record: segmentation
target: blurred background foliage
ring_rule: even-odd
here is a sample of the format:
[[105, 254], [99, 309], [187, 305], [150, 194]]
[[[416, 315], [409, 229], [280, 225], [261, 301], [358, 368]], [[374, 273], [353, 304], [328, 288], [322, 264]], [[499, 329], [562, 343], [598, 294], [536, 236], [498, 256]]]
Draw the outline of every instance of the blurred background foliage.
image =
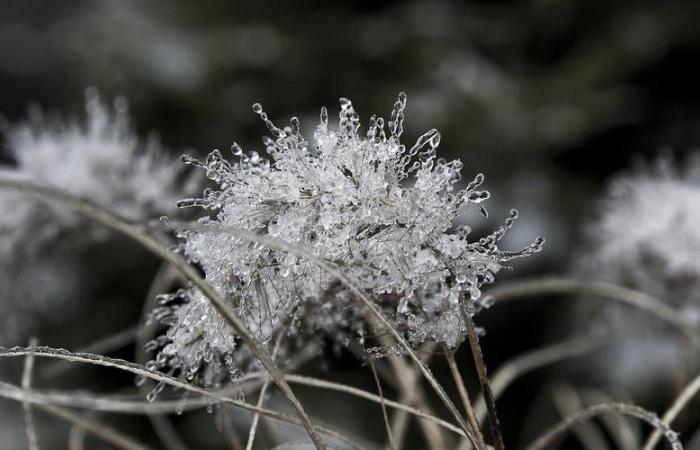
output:
[[[463, 160], [465, 179], [484, 171], [491, 194], [489, 223], [473, 216], [474, 228], [500, 223], [510, 207], [520, 208], [521, 217], [507, 244], [519, 248], [540, 233], [548, 239], [546, 250], [500, 278], [567, 272], [574, 254], [582, 248], [583, 223], [596, 213], [597, 201], [609, 176], [627, 167], [639, 155], [650, 157], [669, 147], [682, 160], [700, 141], [700, 26], [700, 2], [692, 0], [581, 0], [333, 2], [292, 1], [264, 2], [132, 0], [100, 1], [5, 0], [0, 7], [0, 115], [12, 123], [25, 117], [29, 103], [76, 116], [82, 115], [85, 87], [96, 86], [105, 97], [124, 96], [129, 100], [133, 121], [142, 134], [155, 133], [178, 155], [184, 151], [203, 154], [214, 148], [227, 149], [235, 138], [246, 149], [261, 149], [260, 137], [265, 130], [249, 106], [259, 100], [276, 123], [298, 114], [307, 133], [312, 133], [322, 104], [334, 111], [339, 96], [351, 98], [364, 120], [372, 113], [388, 114], [398, 91], [408, 92], [406, 143], [433, 127], [443, 132], [441, 155]], [[109, 249], [82, 256], [95, 259], [94, 271], [104, 275], [105, 284], [92, 287], [92, 296], [110, 298], [81, 312], [94, 315], [97, 330], [82, 327], [67, 334], [68, 321], [47, 335], [67, 346], [133, 324], [157, 261], [139, 260], [138, 270], [129, 270], [126, 255], [111, 264], [103, 260]], [[534, 302], [485, 313], [485, 352], [491, 366], [544, 340], [559, 312], [558, 302]], [[516, 394], [505, 397], [503, 422], [508, 435], [518, 432], [519, 403], [534, 399], [543, 377], [527, 377]], [[127, 307], [115, 307], [114, 298], [138, 298]]]

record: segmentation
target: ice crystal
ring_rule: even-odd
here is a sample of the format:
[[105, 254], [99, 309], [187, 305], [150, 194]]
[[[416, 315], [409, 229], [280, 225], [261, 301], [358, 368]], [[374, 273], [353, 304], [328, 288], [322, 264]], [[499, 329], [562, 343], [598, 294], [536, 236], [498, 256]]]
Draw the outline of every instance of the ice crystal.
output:
[[[3, 176], [16, 177], [68, 191], [105, 206], [132, 220], [144, 220], [156, 217], [168, 211], [177, 196], [177, 184], [183, 171], [181, 167], [162, 155], [162, 148], [154, 138], [145, 142], [139, 139], [130, 125], [126, 101], [118, 98], [111, 107], [102, 102], [95, 90], [89, 89], [86, 95], [86, 118], [83, 123], [46, 117], [35, 109], [27, 122], [5, 127], [6, 147], [15, 164], [1, 169]], [[50, 241], [68, 230], [74, 229], [82, 224], [80, 217], [70, 211], [28, 201], [26, 197], [5, 191], [0, 193], [0, 210], [5, 212], [0, 219], [0, 255], [19, 249], [24, 252]], [[98, 233], [97, 229], [91, 229], [91, 233]]]
[[[372, 115], [365, 133], [360, 134], [360, 120], [350, 100], [341, 98], [338, 128], [330, 127], [327, 110], [323, 107], [313, 141], [303, 138], [298, 118], [292, 118], [288, 126], [277, 128], [258, 103], [252, 106], [272, 135], [262, 139], [268, 158], [254, 151], [246, 153], [234, 142], [232, 163], [215, 149], [203, 162], [184, 155], [184, 162], [202, 168], [217, 187], [205, 190], [201, 197], [181, 200], [180, 207], [201, 207], [212, 215], [199, 219], [200, 226], [179, 232], [183, 254], [202, 268], [208, 281], [224, 296], [259, 341], [268, 344], [275, 333], [287, 331], [289, 348], [300, 341], [307, 345], [314, 336], [327, 336], [339, 342], [371, 333], [361, 307], [351, 293], [313, 262], [261, 245], [248, 243], [227, 232], [225, 227], [252, 231], [266, 237], [298, 246], [334, 264], [366, 291], [409, 341], [416, 345], [429, 340], [455, 347], [465, 336], [461, 308], [471, 315], [480, 307], [481, 286], [490, 283], [505, 262], [540, 250], [541, 237], [523, 250], [512, 252], [500, 250], [497, 244], [518, 216], [514, 209], [501, 227], [486, 237], [470, 242], [468, 227], [453, 228], [453, 220], [475, 208], [485, 213], [482, 203], [490, 194], [480, 188], [485, 178], [481, 173], [459, 190], [461, 160], [448, 161], [435, 155], [441, 136], [436, 129], [426, 132], [409, 148], [400, 143], [407, 97], [401, 93], [388, 121]], [[227, 325], [198, 290], [193, 288], [159, 298], [162, 304], [153, 314], [171, 327], [153, 346], [164, 346], [152, 364], [160, 368], [171, 367], [205, 383], [216, 383], [226, 367], [235, 373], [251, 359]], [[202, 232], [202, 226], [220, 228], [220, 232]]]

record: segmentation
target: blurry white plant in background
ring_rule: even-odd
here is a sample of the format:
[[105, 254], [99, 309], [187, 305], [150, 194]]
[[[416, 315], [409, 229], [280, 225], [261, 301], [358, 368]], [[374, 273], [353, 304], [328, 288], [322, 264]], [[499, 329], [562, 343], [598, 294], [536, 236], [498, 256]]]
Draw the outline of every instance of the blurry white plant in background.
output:
[[[679, 165], [667, 154], [650, 163], [642, 163], [633, 171], [620, 175], [611, 182], [600, 205], [599, 217], [589, 226], [587, 237], [593, 248], [578, 262], [578, 271], [593, 279], [609, 281], [647, 293], [679, 309], [686, 318], [696, 325], [700, 323], [700, 157], [691, 158], [685, 165]], [[617, 376], [617, 381], [645, 383], [671, 376], [680, 364], [681, 350], [677, 336], [662, 328], [647, 315], [633, 313], [606, 306], [604, 316], [609, 323], [627, 334], [621, 345], [612, 348], [615, 365], [604, 362], [609, 373]]]
[[[190, 190], [193, 178], [184, 179], [182, 166], [173, 161], [155, 139], [140, 140], [130, 124], [126, 100], [116, 99], [111, 106], [104, 103], [93, 88], [86, 91], [86, 116], [83, 122], [45, 115], [38, 109], [31, 109], [28, 121], [17, 124], [4, 124], [6, 154], [13, 163], [0, 167], [1, 176], [20, 179], [64, 190], [109, 208], [130, 220], [144, 222], [171, 210], [180, 189]], [[57, 206], [35, 201], [25, 195], [3, 190], [0, 194], [0, 269], [1, 286], [0, 309], [3, 313], [3, 334], [17, 335], [9, 329], [9, 322], [17, 332], [30, 317], [48, 314], [77, 294], [80, 264], [75, 259], [75, 245], [84, 248], [106, 238], [105, 229], [94, 226], [72, 211]]]
[[[248, 230], [269, 238], [301, 247], [332, 264], [371, 295], [391, 321], [415, 346], [429, 340], [454, 348], [464, 339], [465, 327], [460, 307], [473, 314], [483, 306], [480, 287], [492, 281], [504, 262], [541, 250], [541, 237], [521, 251], [501, 251], [497, 245], [518, 215], [513, 210], [504, 225], [488, 236], [470, 242], [466, 225], [453, 230], [453, 221], [476, 208], [486, 214], [481, 204], [490, 194], [479, 189], [485, 178], [480, 173], [462, 191], [455, 188], [461, 177], [462, 161], [448, 161], [435, 155], [441, 134], [435, 129], [428, 131], [409, 149], [400, 143], [407, 97], [401, 93], [387, 122], [372, 115], [365, 134], [359, 134], [360, 120], [350, 101], [342, 98], [338, 129], [330, 127], [325, 107], [311, 143], [302, 136], [298, 118], [282, 129], [274, 125], [258, 103], [252, 106], [273, 135], [263, 139], [269, 159], [254, 152], [244, 153], [236, 143], [232, 147], [235, 163], [226, 159], [215, 149], [203, 162], [185, 155], [184, 162], [202, 168], [217, 187], [204, 190], [203, 197], [181, 200], [180, 207], [200, 207], [215, 215], [201, 218], [198, 223], [211, 229], [180, 230], [181, 250], [190, 261], [201, 266], [209, 282], [220, 292], [259, 340], [268, 345], [276, 333], [287, 333], [282, 354], [293, 352], [295, 344], [307, 349], [319, 336], [341, 343], [373, 333], [364, 319], [362, 308], [351, 292], [315, 263], [259, 244], [248, 244], [225, 227]], [[162, 348], [150, 367], [167, 370], [176, 369], [187, 378], [213, 385], [250, 368], [255, 359], [243, 348], [237, 348], [237, 337], [198, 289], [193, 288], [162, 296], [153, 316], [171, 327], [150, 346]]]

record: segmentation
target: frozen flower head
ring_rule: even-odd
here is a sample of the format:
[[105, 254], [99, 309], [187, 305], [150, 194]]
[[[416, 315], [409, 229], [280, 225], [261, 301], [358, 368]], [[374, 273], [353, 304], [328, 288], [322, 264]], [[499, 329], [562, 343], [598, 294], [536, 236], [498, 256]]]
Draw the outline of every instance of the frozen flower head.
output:
[[[635, 289], [650, 295], [681, 311], [691, 321], [700, 322], [700, 183], [700, 158], [690, 162], [684, 167], [680, 167], [669, 157], [663, 157], [651, 164], [645, 164], [612, 180], [600, 204], [600, 212], [587, 231], [591, 247], [578, 263], [577, 272], [592, 279], [608, 281]], [[677, 335], [647, 314], [609, 304], [593, 306], [586, 301], [574, 313], [581, 317], [581, 310], [595, 308], [584, 312], [592, 318], [596, 326], [604, 325], [625, 335], [604, 351], [598, 353], [596, 362], [605, 369], [595, 370], [600, 374], [604, 373], [609, 381], [645, 391], [654, 383], [667, 382], [677, 376], [677, 368], [685, 364]]]
[[[156, 140], [140, 141], [129, 122], [127, 103], [119, 98], [110, 106], [102, 102], [95, 90], [89, 89], [86, 95], [86, 119], [81, 122], [46, 117], [38, 110], [33, 111], [28, 121], [5, 127], [6, 148], [15, 164], [1, 169], [3, 176], [10, 176], [61, 189], [88, 199], [109, 208], [131, 220], [143, 220], [157, 217], [168, 210], [177, 195], [177, 182], [182, 173], [181, 167], [169, 161]], [[81, 225], [81, 218], [73, 212], [33, 202], [25, 196], [0, 191], [0, 210], [7, 212], [0, 217], [0, 256], [19, 248], [24, 252]]]
[[590, 235], [595, 245], [583, 266], [589, 272], [609, 280], [641, 290], [681, 308], [691, 308], [700, 312], [700, 207], [700, 159], [692, 160], [684, 170], [678, 167], [669, 159], [660, 159], [653, 165], [615, 179], [611, 184], [602, 205], [602, 211], [598, 220], [590, 227]]
[[[514, 210], [502, 227], [485, 237], [470, 243], [468, 227], [453, 228], [453, 220], [475, 208], [485, 213], [481, 203], [490, 195], [479, 188], [485, 179], [481, 173], [459, 190], [461, 163], [436, 157], [441, 133], [431, 129], [408, 148], [400, 142], [407, 96], [401, 93], [388, 121], [372, 115], [364, 133], [360, 134], [360, 120], [350, 101], [342, 98], [338, 127], [330, 127], [326, 108], [321, 110], [320, 122], [310, 143], [302, 136], [298, 118], [292, 118], [288, 127], [278, 128], [258, 104], [252, 106], [272, 135], [263, 139], [267, 158], [255, 152], [244, 153], [236, 143], [232, 148], [234, 160], [230, 162], [216, 149], [203, 162], [185, 156], [183, 161], [202, 168], [218, 188], [205, 190], [203, 197], [183, 200], [179, 206], [198, 206], [212, 213], [198, 221], [205, 226], [180, 233], [184, 255], [202, 267], [208, 281], [222, 294], [261, 342], [268, 344], [276, 333], [287, 332], [287, 344], [302, 336], [306, 346], [312, 336], [321, 335], [340, 341], [370, 333], [361, 305], [346, 288], [315, 263], [262, 245], [245, 242], [225, 229], [238, 228], [298, 246], [331, 263], [366, 291], [393, 323], [415, 346], [428, 340], [454, 347], [463, 339], [464, 325], [460, 308], [465, 307], [471, 314], [478, 308], [482, 284], [491, 283], [504, 262], [540, 250], [541, 238], [523, 250], [510, 252], [499, 249], [497, 244], [518, 215]], [[159, 308], [155, 314], [171, 325], [154, 364], [182, 369], [192, 379], [201, 368], [206, 384], [225, 366], [232, 367], [249, 358], [230, 329], [198, 290], [192, 289], [161, 298], [162, 303], [176, 302], [174, 307]]]

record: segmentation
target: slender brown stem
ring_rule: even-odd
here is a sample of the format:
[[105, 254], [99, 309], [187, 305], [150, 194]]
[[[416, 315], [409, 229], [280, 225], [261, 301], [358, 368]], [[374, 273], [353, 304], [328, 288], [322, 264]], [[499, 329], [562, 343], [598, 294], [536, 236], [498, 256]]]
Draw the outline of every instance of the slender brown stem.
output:
[[367, 361], [373, 376], [377, 389], [380, 398], [380, 402], [383, 418], [384, 423], [387, 435], [388, 447], [391, 450], [396, 450], [393, 437], [392, 435], [392, 431], [386, 407], [386, 401], [383, 392], [382, 386], [378, 375], [373, 362], [370, 357]]
[[599, 281], [578, 280], [569, 278], [553, 277], [528, 281], [514, 282], [489, 289], [485, 295], [491, 296], [496, 303], [541, 296], [560, 295], [574, 295], [579, 296], [587, 294], [598, 296], [611, 300], [630, 305], [647, 312], [666, 322], [690, 338], [697, 346], [700, 342], [700, 337], [690, 322], [678, 311], [657, 299], [639, 291], [610, 283]]
[[[541, 367], [569, 358], [578, 356], [599, 348], [610, 340], [610, 335], [596, 337], [580, 337], [557, 343], [523, 353], [505, 362], [495, 373], [491, 380], [491, 386], [494, 397], [496, 401], [514, 381], [526, 374]], [[475, 411], [478, 422], [482, 422], [486, 415], [486, 407], [483, 400], [479, 399], [475, 406]]]
[[128, 436], [118, 431], [96, 421], [82, 417], [66, 409], [51, 405], [43, 404], [36, 404], [36, 407], [55, 416], [75, 424], [89, 433], [113, 445], [118, 448], [126, 450], [149, 450], [150, 448]]
[[456, 362], [453, 350], [445, 348], [445, 357], [452, 376], [465, 409], [467, 418], [477, 439], [485, 448], [486, 444], [480, 429], [479, 423], [475, 415], [473, 406], [472, 406], [467, 389]]
[[[252, 450], [259, 421], [260, 421], [260, 413], [255, 412], [253, 417], [246, 446], [246, 450]], [[263, 408], [265, 399], [270, 382], [269, 376], [267, 377], [264, 382], [260, 390], [257, 405], [258, 408]], [[284, 335], [285, 331], [284, 329], [279, 332], [273, 349], [272, 358], [275, 359], [277, 355], [282, 338]]]
[[616, 413], [635, 417], [646, 422], [662, 432], [672, 449], [677, 450], [682, 450], [683, 446], [678, 439], [677, 434], [671, 430], [667, 423], [661, 420], [654, 414], [637, 406], [623, 403], [607, 403], [596, 405], [583, 409], [572, 415], [567, 417], [548, 430], [544, 433], [532, 443], [527, 446], [525, 450], [540, 450], [555, 442], [561, 435], [573, 427], [600, 414], [607, 413]]
[[178, 255], [170, 251], [157, 240], [140, 229], [102, 207], [84, 199], [56, 189], [34, 184], [30, 182], [11, 179], [0, 179], [0, 188], [12, 189], [25, 193], [34, 195], [45, 200], [57, 201], [70, 207], [114, 230], [119, 232], [133, 239], [164, 260], [170, 263], [199, 289], [211, 302], [214, 307], [231, 326], [261, 363], [268, 372], [301, 420], [317, 450], [324, 450], [326, 447], [300, 402], [284, 379], [282, 373], [272, 360], [270, 356], [216, 290], [199, 275], [195, 269], [188, 264]]
[[[387, 359], [391, 368], [391, 378], [397, 382], [395, 386], [401, 393], [400, 401], [405, 404], [417, 407], [429, 412], [431, 408], [420, 384], [420, 373], [415, 366], [398, 357], [392, 357]], [[419, 425], [430, 449], [442, 449], [448, 447], [445, 438], [435, 423], [431, 421], [420, 421]], [[408, 427], [409, 418], [404, 411], [398, 411], [393, 421], [392, 428], [394, 432], [395, 445], [398, 450], [402, 447]], [[432, 353], [433, 344], [426, 344], [424, 348], [428, 354], [420, 359], [426, 366]], [[382, 344], [390, 347], [390, 339], [382, 338]]]
[[[9, 349], [0, 347], [0, 357], [18, 357], [30, 354], [43, 357], [64, 359], [70, 361], [97, 365], [121, 370], [169, 385], [173, 387], [198, 394], [212, 400], [208, 404], [217, 403], [230, 404], [253, 412], [257, 411], [271, 418], [296, 425], [304, 426], [299, 418], [276, 411], [257, 407], [218, 392], [211, 392], [163, 373], [151, 370], [131, 362], [98, 355], [73, 353], [63, 350], [59, 350], [46, 347], [26, 348], [16, 347]], [[126, 413], [143, 412], [159, 412], [163, 411], [153, 407], [155, 403], [145, 403], [151, 407], [136, 409], [139, 405], [132, 402], [123, 402], [107, 399], [103, 399], [95, 403], [90, 401], [85, 395], [60, 399], [63, 405]], [[32, 393], [28, 393], [17, 387], [0, 381], [0, 396], [21, 401], [26, 400], [35, 403], [42, 403], [40, 399]], [[315, 425], [317, 429], [330, 436], [343, 442], [352, 448], [362, 450], [361, 446], [356, 443], [357, 439], [351, 439], [333, 429], [319, 425]], [[174, 411], [174, 405], [166, 405], [165, 411]], [[262, 377], [270, 374], [257, 374]], [[456, 428], [450, 424], [445, 426]]]
[[[700, 374], [686, 386], [664, 414], [662, 420], [667, 423], [673, 423], [673, 422], [684, 408], [700, 390]], [[656, 429], [644, 445], [644, 450], [652, 450], [658, 442], [661, 437], [661, 433], [659, 429]]]
[[500, 425], [496, 409], [495, 400], [490, 385], [488, 377], [487, 370], [473, 321], [462, 308], [462, 313], [467, 331], [467, 335], [480, 384], [482, 391], [482, 395], [486, 403], [491, 429], [493, 444], [496, 450], [504, 450], [504, 445], [500, 429]]
[[[38, 440], [37, 438], [32, 411], [31, 404], [25, 401], [22, 404], [25, 420], [25, 432], [28, 446], [28, 450], [39, 450]], [[31, 383], [34, 370], [34, 355], [26, 355], [21, 382], [22, 389], [27, 390], [31, 388]], [[35, 338], [31, 338], [29, 344], [31, 346], [37, 345], [37, 341]]]

